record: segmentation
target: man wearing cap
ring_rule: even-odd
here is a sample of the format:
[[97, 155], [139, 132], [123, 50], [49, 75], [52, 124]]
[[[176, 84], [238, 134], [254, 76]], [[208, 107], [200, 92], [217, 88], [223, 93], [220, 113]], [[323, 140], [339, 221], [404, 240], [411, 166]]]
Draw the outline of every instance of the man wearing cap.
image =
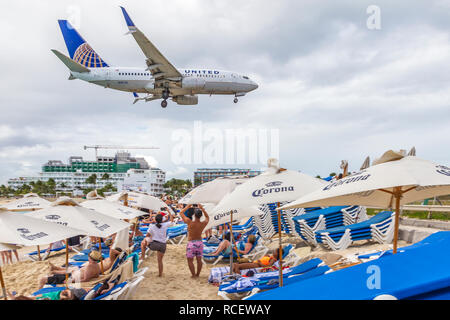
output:
[[100, 268], [99, 263], [101, 259], [101, 253], [98, 251], [91, 251], [89, 254], [88, 262], [84, 264], [81, 268], [71, 267], [67, 269], [64, 267], [57, 267], [50, 263], [50, 268], [51, 276], [46, 276], [39, 278], [39, 289], [43, 288], [47, 284], [56, 285], [65, 283], [66, 273], [68, 273], [68, 282], [86, 282], [96, 278], [100, 275]]

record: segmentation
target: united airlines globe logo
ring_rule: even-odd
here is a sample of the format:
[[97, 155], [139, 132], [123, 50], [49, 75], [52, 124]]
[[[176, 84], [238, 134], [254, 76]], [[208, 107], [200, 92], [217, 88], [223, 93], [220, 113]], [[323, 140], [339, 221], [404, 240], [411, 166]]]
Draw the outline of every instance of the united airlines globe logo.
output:
[[91, 68], [107, 67], [107, 65], [98, 55], [89, 45], [88, 43], [84, 43], [78, 47], [74, 54], [73, 59], [75, 61], [79, 63], [84, 66]]

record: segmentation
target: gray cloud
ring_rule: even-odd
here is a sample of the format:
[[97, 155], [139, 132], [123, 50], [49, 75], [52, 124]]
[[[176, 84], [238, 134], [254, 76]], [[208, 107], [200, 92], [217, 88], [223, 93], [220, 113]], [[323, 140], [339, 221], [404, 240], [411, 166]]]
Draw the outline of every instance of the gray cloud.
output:
[[[202, 120], [204, 124], [222, 130], [233, 128], [275, 128], [280, 130], [280, 156], [283, 166], [313, 174], [325, 174], [338, 169], [340, 159], [350, 159], [350, 170], [358, 169], [367, 154], [375, 158], [387, 149], [416, 147], [420, 156], [449, 165], [448, 145], [450, 114], [450, 77], [446, 67], [450, 58], [449, 25], [449, 1], [410, 2], [406, 1], [379, 1], [375, 4], [381, 8], [382, 28], [376, 31], [366, 29], [366, 8], [372, 1], [264, 1], [174, 0], [169, 7], [163, 0], [145, 1], [128, 1], [126, 6], [136, 24], [174, 64], [180, 67], [209, 67], [246, 73], [260, 83], [260, 88], [233, 105], [231, 97], [200, 97], [200, 105], [193, 107], [183, 107], [172, 104], [164, 111], [157, 102], [132, 105], [132, 94], [108, 90], [76, 80], [68, 81], [68, 71], [49, 50], [53, 48], [66, 51], [56, 20], [70, 15], [79, 10], [80, 33], [109, 64], [125, 66], [144, 66], [144, 58], [133, 38], [125, 35], [126, 29], [119, 7], [120, 1], [49, 1], [20, 1], [0, 5], [0, 31], [4, 47], [0, 52], [1, 78], [0, 95], [0, 184], [12, 177], [39, 172], [41, 164], [50, 159], [66, 159], [71, 155], [81, 155], [91, 159], [94, 153], [81, 149], [86, 144], [159, 145], [161, 150], [138, 153], [157, 159], [159, 166], [175, 176], [191, 178], [191, 171], [201, 165], [176, 165], [171, 161], [172, 133], [179, 128], [192, 129], [193, 121]], [[261, 164], [248, 164], [256, 169]]]

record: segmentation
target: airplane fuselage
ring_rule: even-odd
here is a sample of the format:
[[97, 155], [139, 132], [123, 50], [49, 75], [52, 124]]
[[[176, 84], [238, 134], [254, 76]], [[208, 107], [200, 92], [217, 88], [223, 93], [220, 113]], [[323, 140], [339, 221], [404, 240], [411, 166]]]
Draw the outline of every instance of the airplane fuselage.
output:
[[[203, 94], [218, 95], [223, 94], [228, 95], [233, 94], [238, 95], [242, 95], [256, 89], [258, 85], [247, 77], [234, 72], [204, 69], [178, 69], [182, 75], [182, 79], [179, 85], [173, 84], [170, 85], [170, 90], [173, 96]], [[145, 93], [157, 95], [162, 93], [162, 88], [155, 87], [155, 80], [150, 72], [143, 68], [133, 68], [108, 67], [104, 68], [91, 68], [89, 73], [84, 73], [70, 72], [74, 77], [82, 80], [108, 88], [128, 92]]]

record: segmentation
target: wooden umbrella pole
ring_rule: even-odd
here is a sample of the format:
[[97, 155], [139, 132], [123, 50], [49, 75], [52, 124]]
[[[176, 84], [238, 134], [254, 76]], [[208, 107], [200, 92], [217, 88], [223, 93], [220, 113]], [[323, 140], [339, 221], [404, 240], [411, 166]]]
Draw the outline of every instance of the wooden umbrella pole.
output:
[[400, 200], [402, 195], [401, 191], [401, 187], [400, 189], [398, 189], [394, 192], [395, 196], [396, 207], [395, 208], [395, 227], [394, 231], [393, 248], [393, 254], [395, 254], [397, 253], [398, 241], [399, 221], [400, 211]]
[[133, 240], [135, 236], [136, 230], [136, 228], [139, 228], [140, 222], [140, 217], [137, 217], [137, 221], [133, 230], [132, 236], [131, 240], [132, 238], [132, 242], [133, 244]]
[[[281, 237], [282, 233], [281, 228], [281, 210], [278, 210], [278, 222], [279, 246], [279, 254], [278, 252], [279, 260], [279, 287], [282, 287], [283, 285], [283, 271], [282, 256], [283, 258], [282, 249], [282, 241]], [[277, 204], [277, 208], [279, 208], [280, 207], [280, 203], [278, 202]]]
[[37, 247], [38, 256], [38, 260], [41, 261], [40, 248], [39, 244]]
[[232, 251], [234, 239], [232, 226], [233, 216], [233, 210], [231, 210], [230, 221], [230, 243], [231, 247], [230, 260], [230, 273], [233, 274], [234, 274], [233, 269], [233, 249]]
[[103, 264], [102, 247], [101, 244], [102, 239], [99, 236], [98, 241], [99, 245], [100, 257], [100, 262], [101, 274], [103, 274], [104, 273]]
[[66, 246], [65, 253], [65, 261], [66, 271], [65, 278], [66, 288], [68, 288], [68, 277], [69, 259], [69, 242], [67, 238], [65, 241]]
[[1, 266], [0, 269], [0, 281], [2, 289], [3, 295], [4, 300], [8, 300], [7, 297], [6, 287], [5, 285], [3, 276]]

